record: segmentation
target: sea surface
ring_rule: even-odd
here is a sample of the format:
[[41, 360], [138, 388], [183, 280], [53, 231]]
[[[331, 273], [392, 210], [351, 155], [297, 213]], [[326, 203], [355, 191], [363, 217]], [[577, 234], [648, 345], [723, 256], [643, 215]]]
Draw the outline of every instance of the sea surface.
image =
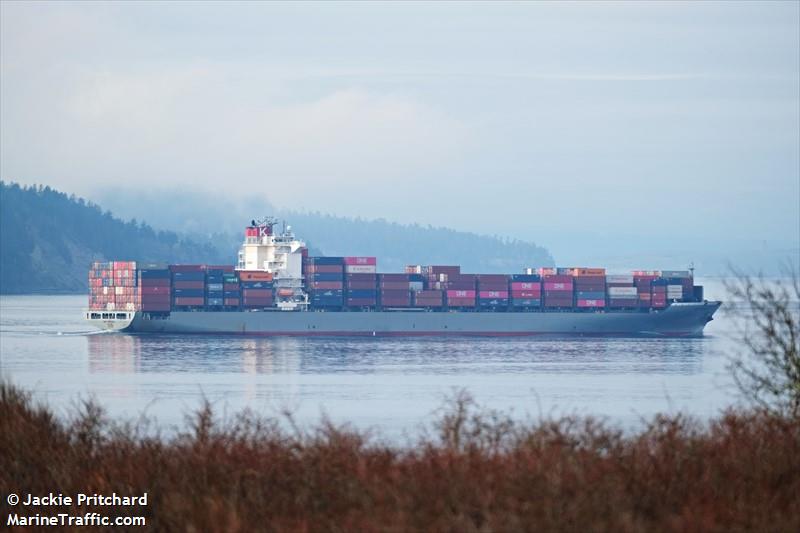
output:
[[[445, 400], [464, 388], [484, 407], [503, 410], [520, 419], [577, 414], [604, 417], [612, 423], [631, 430], [658, 412], [683, 412], [707, 419], [738, 400], [727, 369], [728, 358], [736, 348], [733, 320], [720, 310], [702, 338], [687, 339], [597, 338], [280, 338], [221, 336], [134, 336], [94, 331], [82, 318], [85, 296], [1, 296], [0, 301], [0, 370], [2, 378], [29, 390], [67, 416], [81, 399], [96, 398], [112, 417], [132, 419], [145, 414], [167, 430], [183, 427], [186, 415], [208, 399], [225, 419], [246, 407], [272, 417], [288, 409], [300, 424], [313, 424], [325, 416], [335, 422], [371, 430], [388, 439], [412, 437], [430, 425]], [[707, 298], [724, 297], [720, 283], [707, 286]]]

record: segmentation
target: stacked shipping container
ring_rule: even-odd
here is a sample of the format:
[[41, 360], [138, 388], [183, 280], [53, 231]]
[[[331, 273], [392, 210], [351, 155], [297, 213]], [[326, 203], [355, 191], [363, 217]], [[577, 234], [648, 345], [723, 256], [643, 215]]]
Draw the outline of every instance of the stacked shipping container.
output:
[[544, 306], [548, 308], [569, 308], [573, 306], [573, 290], [574, 288], [572, 276], [567, 274], [547, 274], [542, 276], [543, 287], [544, 291]]
[[492, 309], [503, 308], [507, 308], [509, 304], [509, 277], [506, 275], [484, 274], [476, 275], [478, 295], [477, 303], [479, 307]]
[[319, 256], [317, 257], [307, 257], [304, 262], [303, 271], [306, 282], [306, 287], [309, 293], [311, 305], [318, 308], [341, 308], [344, 304], [344, 257], [325, 257]]
[[538, 274], [517, 274], [511, 276], [510, 288], [511, 306], [517, 308], [537, 308], [541, 307], [541, 287], [541, 276]]
[[139, 298], [140, 310], [146, 312], [169, 312], [171, 309], [171, 276], [168, 267], [165, 265], [149, 264], [151, 265], [139, 265], [139, 269], [136, 271], [137, 287]]
[[378, 301], [376, 285], [377, 283], [377, 262], [375, 257], [344, 257], [345, 279], [345, 304], [349, 307], [372, 307], [376, 306]]
[[[702, 287], [695, 287], [689, 271], [635, 271], [631, 274], [605, 276], [605, 269], [580, 267], [525, 269], [526, 274], [508, 275], [484, 274], [462, 274], [459, 266], [408, 266], [405, 273], [377, 273], [376, 257], [309, 257], [303, 257], [303, 271], [312, 309], [361, 308], [407, 308], [411, 306], [434, 309], [534, 310], [542, 307], [560, 309], [664, 309], [671, 301], [690, 301], [702, 297]], [[232, 310], [269, 308], [274, 306], [273, 274], [261, 271], [236, 271], [230, 266], [138, 264], [126, 261], [93, 262], [89, 275], [89, 308], [94, 309], [164, 312], [186, 310]]]
[[114, 261], [110, 262], [93, 262], [89, 274], [89, 309], [118, 310], [138, 310], [140, 306], [136, 284], [136, 263], [132, 261]]
[[605, 269], [589, 268], [573, 268], [576, 297], [576, 304], [577, 308], [590, 309], [604, 308], [606, 305], [606, 282]]
[[387, 273], [378, 275], [379, 296], [380, 305], [385, 308], [400, 307], [409, 307], [411, 304], [411, 274]]

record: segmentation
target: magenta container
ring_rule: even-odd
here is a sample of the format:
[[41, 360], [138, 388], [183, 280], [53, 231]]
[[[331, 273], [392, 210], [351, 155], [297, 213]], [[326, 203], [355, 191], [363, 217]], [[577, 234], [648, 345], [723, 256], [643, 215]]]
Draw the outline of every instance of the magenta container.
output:
[[479, 297], [483, 299], [488, 299], [499, 298], [504, 299], [508, 298], [509, 294], [507, 290], [503, 291], [488, 291], [480, 290], [479, 293]]
[[367, 265], [374, 266], [378, 263], [376, 257], [358, 256], [353, 256], [351, 257], [344, 257], [344, 264], [349, 265]]
[[452, 298], [470, 298], [474, 299], [476, 296], [476, 290], [447, 290], [447, 296], [449, 301]]
[[577, 302], [577, 307], [588, 308], [598, 308], [605, 307], [605, 300], [589, 299], [579, 299]]
[[541, 289], [541, 282], [511, 282], [511, 291], [527, 290], [540, 291]]

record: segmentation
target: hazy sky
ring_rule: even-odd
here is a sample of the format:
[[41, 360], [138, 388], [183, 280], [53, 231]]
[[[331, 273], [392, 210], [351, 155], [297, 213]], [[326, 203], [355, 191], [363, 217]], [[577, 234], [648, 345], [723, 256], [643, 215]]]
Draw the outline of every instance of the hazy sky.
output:
[[263, 194], [278, 206], [448, 226], [533, 240], [551, 248], [558, 259], [568, 261], [612, 249], [621, 254], [642, 252], [748, 254], [764, 249], [794, 250], [800, 240], [800, 2], [593, 3], [299, 3], [18, 3], [3, 1], [2, 8], [0, 169], [4, 180], [40, 182], [90, 196], [107, 187], [188, 188], [230, 197]]

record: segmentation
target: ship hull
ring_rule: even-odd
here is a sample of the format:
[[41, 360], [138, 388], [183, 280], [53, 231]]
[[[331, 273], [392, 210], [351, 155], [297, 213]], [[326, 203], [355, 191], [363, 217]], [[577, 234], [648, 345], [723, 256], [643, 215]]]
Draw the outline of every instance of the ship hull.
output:
[[[719, 307], [720, 302], [676, 303], [661, 311], [639, 312], [571, 312], [440, 312], [408, 311], [341, 312], [287, 312], [273, 311], [251, 312], [172, 312], [166, 316], [153, 316], [138, 312], [132, 313], [130, 319], [111, 328], [128, 333], [201, 334], [232, 334], [282, 336], [432, 336], [465, 335], [488, 336], [575, 335], [657, 336], [702, 336], [704, 328]], [[97, 325], [108, 329], [109, 321]]]

